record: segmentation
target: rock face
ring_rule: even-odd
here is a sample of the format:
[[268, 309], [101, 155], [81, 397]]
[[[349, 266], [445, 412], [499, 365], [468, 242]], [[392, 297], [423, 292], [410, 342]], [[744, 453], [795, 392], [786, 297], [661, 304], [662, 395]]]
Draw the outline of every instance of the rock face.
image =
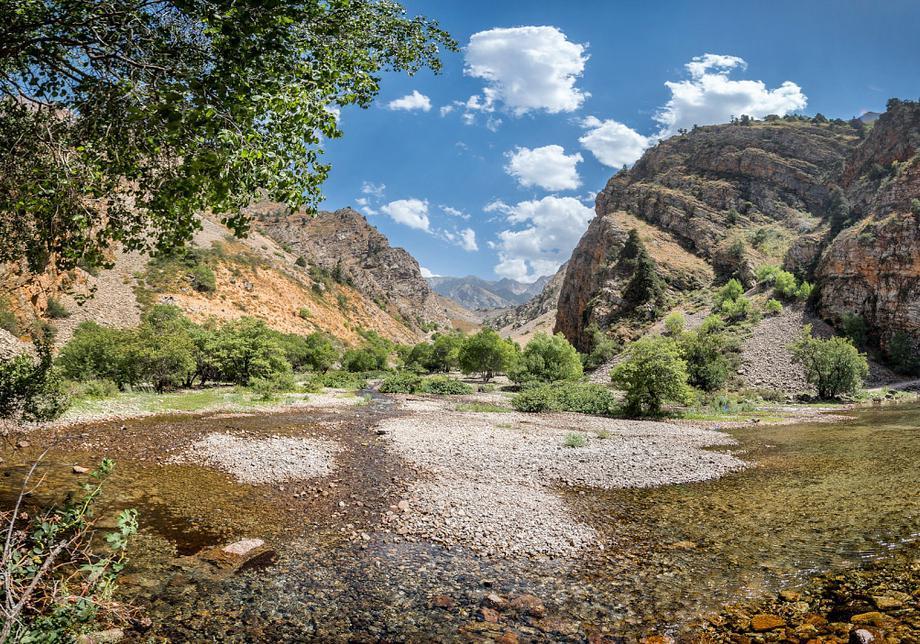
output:
[[525, 283], [507, 278], [495, 281], [485, 280], [474, 276], [460, 277], [438, 277], [427, 278], [428, 283], [434, 291], [457, 302], [468, 309], [483, 310], [512, 307], [523, 304], [535, 296], [540, 294], [550, 278], [549, 276], [542, 277], [533, 283]]
[[[818, 314], [837, 325], [847, 311], [865, 317], [883, 348], [893, 335], [901, 331], [920, 344], [920, 205], [912, 212], [912, 200], [920, 198], [920, 103], [893, 101], [867, 134], [864, 123], [791, 118], [703, 127], [661, 142], [647, 151], [631, 170], [618, 172], [596, 198], [596, 216], [573, 253], [560, 295], [556, 327], [580, 348], [586, 348], [588, 326], [596, 322], [603, 329], [616, 320], [620, 296], [629, 276], [617, 272], [617, 260], [630, 227], [638, 229], [672, 294], [711, 284], [711, 279], [733, 276], [750, 281], [755, 267], [765, 263], [781, 264], [802, 276], [815, 277], [819, 287]], [[831, 225], [831, 192], [841, 186], [850, 205], [850, 219], [840, 232]]]
[[502, 312], [492, 317], [487, 318], [486, 322], [494, 328], [511, 331], [522, 328], [529, 323], [549, 313], [555, 313], [567, 268], [567, 263], [561, 266], [553, 276], [542, 278], [536, 282], [542, 284], [542, 289], [528, 300], [510, 310]]
[[450, 323], [444, 309], [422, 276], [418, 262], [404, 249], [391, 247], [386, 237], [369, 224], [361, 214], [349, 208], [331, 212], [321, 212], [312, 217], [304, 213], [285, 214], [283, 207], [275, 205], [263, 205], [253, 209], [260, 229], [292, 252], [304, 258], [308, 263], [334, 275], [338, 280], [352, 285], [387, 311], [398, 316], [411, 327], [420, 328], [432, 322], [447, 327]]

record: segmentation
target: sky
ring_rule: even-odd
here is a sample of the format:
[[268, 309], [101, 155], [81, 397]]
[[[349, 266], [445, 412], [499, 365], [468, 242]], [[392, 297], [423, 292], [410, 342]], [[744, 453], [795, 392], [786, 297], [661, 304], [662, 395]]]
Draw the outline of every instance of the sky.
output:
[[804, 113], [847, 119], [867, 111], [883, 111], [888, 98], [917, 99], [920, 94], [920, 2], [909, 0], [774, 0], [770, 2], [672, 1], [410, 0], [403, 2], [410, 14], [435, 18], [460, 44], [461, 52], [444, 52], [442, 73], [383, 74], [379, 99], [368, 110], [350, 106], [340, 113], [343, 138], [327, 142], [326, 160], [332, 164], [322, 209], [356, 208], [395, 245], [404, 247], [419, 260], [425, 274], [532, 280], [553, 272], [567, 259], [593, 215], [594, 197], [616, 171], [638, 159], [644, 149], [684, 128], [728, 121], [731, 116]]

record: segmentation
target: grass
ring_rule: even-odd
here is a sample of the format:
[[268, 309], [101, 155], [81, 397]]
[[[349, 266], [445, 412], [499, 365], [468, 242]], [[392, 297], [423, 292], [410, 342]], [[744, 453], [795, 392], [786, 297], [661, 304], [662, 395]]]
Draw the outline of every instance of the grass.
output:
[[511, 408], [490, 403], [476, 402], [471, 402], [469, 403], [461, 403], [456, 406], [456, 411], [469, 412], [492, 413], [509, 413], [513, 411]]
[[573, 432], [566, 435], [564, 441], [564, 445], [569, 448], [577, 448], [584, 447], [587, 443], [587, 438], [582, 434]]

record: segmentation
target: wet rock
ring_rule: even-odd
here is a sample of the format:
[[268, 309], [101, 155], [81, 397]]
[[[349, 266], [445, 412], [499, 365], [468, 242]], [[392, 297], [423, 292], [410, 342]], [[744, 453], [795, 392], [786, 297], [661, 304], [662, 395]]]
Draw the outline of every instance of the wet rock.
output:
[[865, 629], [859, 628], [860, 629], [855, 629], [850, 632], [849, 640], [849, 644], [870, 644], [875, 640], [875, 636], [869, 631]]
[[485, 622], [492, 623], [498, 623], [500, 617], [499, 612], [491, 608], [483, 606], [479, 609], [478, 614], [481, 620]]
[[887, 611], [896, 609], [902, 607], [904, 602], [899, 598], [887, 596], [873, 596], [873, 602], [880, 611]]
[[89, 468], [82, 466], [78, 465], [74, 465], [72, 469], [73, 473], [78, 474], [85, 474], [89, 472]]
[[228, 545], [222, 548], [222, 552], [230, 555], [243, 556], [252, 551], [253, 549], [262, 547], [265, 542], [261, 539], [244, 539]]
[[429, 607], [447, 610], [454, 608], [456, 604], [453, 598], [446, 595], [434, 595], [429, 601]]
[[750, 623], [750, 628], [757, 632], [764, 632], [776, 629], [785, 626], [785, 620], [777, 615], [767, 614], [759, 614], [752, 617]]
[[869, 611], [861, 614], [853, 615], [850, 621], [854, 624], [858, 624], [881, 625], [886, 620], [886, 616], [880, 612], [876, 611]]
[[798, 602], [802, 596], [799, 592], [791, 590], [784, 590], [779, 593], [779, 597], [786, 602]]
[[510, 607], [522, 615], [528, 615], [539, 619], [545, 616], [546, 610], [544, 605], [541, 599], [531, 594], [523, 594], [513, 598], [510, 602]]

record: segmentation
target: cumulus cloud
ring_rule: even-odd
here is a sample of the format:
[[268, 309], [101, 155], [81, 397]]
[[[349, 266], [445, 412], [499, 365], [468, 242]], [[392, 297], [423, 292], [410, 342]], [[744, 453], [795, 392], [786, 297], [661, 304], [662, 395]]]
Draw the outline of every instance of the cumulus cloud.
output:
[[653, 139], [642, 135], [627, 126], [612, 119], [603, 120], [590, 116], [582, 120], [582, 125], [587, 131], [579, 140], [583, 147], [588, 150], [603, 164], [610, 167], [617, 168], [634, 163], [651, 143]]
[[439, 275], [434, 274], [431, 270], [423, 266], [420, 266], [420, 272], [423, 278], [439, 277], [437, 276]]
[[452, 217], [457, 217], [463, 219], [469, 219], [470, 215], [464, 211], [445, 205], [441, 205], [440, 207], [443, 212], [448, 215]]
[[568, 258], [595, 213], [575, 197], [560, 197], [551, 195], [539, 200], [524, 201], [512, 206], [500, 201], [494, 201], [486, 207], [486, 211], [503, 213], [510, 227], [500, 232], [497, 242], [492, 245], [498, 250], [499, 262], [495, 267], [496, 274], [525, 282], [533, 281], [543, 275], [553, 274]]
[[474, 230], [470, 228], [466, 228], [459, 231], [460, 245], [464, 250], [471, 252], [478, 251], [478, 246], [476, 240], [476, 234]]
[[411, 198], [392, 201], [382, 206], [380, 210], [396, 222], [412, 228], [425, 231], [430, 233], [430, 222], [428, 212], [428, 201]]
[[422, 94], [417, 90], [413, 90], [412, 93], [395, 100], [391, 101], [387, 104], [388, 109], [393, 110], [415, 111], [419, 110], [427, 112], [431, 109], [431, 101], [426, 95]]
[[538, 186], [546, 190], [564, 190], [577, 188], [581, 183], [576, 167], [584, 158], [578, 153], [566, 155], [563, 147], [558, 145], [549, 145], [532, 149], [521, 147], [507, 153], [508, 162], [505, 168], [506, 172], [517, 180], [522, 187]]
[[552, 26], [526, 26], [510, 28], [496, 28], [473, 34], [465, 50], [465, 74], [485, 81], [486, 85], [481, 95], [473, 95], [463, 106], [466, 119], [475, 112], [491, 112], [499, 102], [516, 117], [531, 111], [544, 110], [550, 113], [568, 112], [577, 110], [589, 94], [576, 87], [576, 81], [582, 75], [587, 58], [585, 45], [570, 42], [562, 31]]
[[379, 198], [384, 195], [386, 186], [382, 183], [376, 184], [372, 182], [363, 181], [361, 190], [363, 194], [371, 195], [371, 196]]
[[365, 215], [375, 215], [380, 214], [378, 210], [372, 206], [369, 199], [364, 197], [356, 198], [356, 203]]
[[666, 87], [671, 91], [671, 98], [655, 117], [660, 126], [659, 137], [674, 135], [679, 129], [690, 128], [694, 125], [707, 125], [727, 122], [731, 116], [747, 115], [757, 119], [771, 114], [783, 115], [806, 108], [807, 98], [800, 87], [792, 81], [786, 81], [776, 88], [770, 90], [762, 80], [734, 80], [728, 77], [733, 69], [746, 69], [747, 63], [740, 57], [714, 54], [706, 54], [695, 58], [685, 65], [690, 76], [687, 80], [665, 82]]

